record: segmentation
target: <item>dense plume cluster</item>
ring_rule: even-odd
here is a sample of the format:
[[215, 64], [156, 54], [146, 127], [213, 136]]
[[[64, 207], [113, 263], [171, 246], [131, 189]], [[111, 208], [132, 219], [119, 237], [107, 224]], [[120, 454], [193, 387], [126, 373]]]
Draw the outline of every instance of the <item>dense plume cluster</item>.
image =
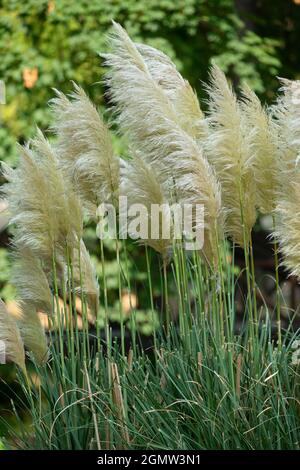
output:
[[[291, 273], [300, 276], [300, 175], [299, 171], [300, 133], [299, 83], [283, 80], [282, 92], [274, 106], [267, 108], [247, 85], [243, 85], [238, 96], [216, 64], [211, 66], [209, 83], [206, 87], [208, 110], [206, 115], [201, 109], [196, 93], [165, 54], [147, 45], [134, 43], [120, 25], [114, 23], [109, 40], [110, 52], [103, 55], [108, 71], [106, 77], [107, 96], [111, 105], [113, 122], [128, 143], [128, 159], [115, 155], [109, 128], [84, 91], [77, 84], [69, 97], [58, 91], [51, 102], [54, 120], [52, 130], [57, 135], [53, 146], [41, 132], [27, 145], [19, 148], [20, 160], [16, 170], [3, 165], [3, 173], [7, 181], [2, 189], [3, 195], [8, 202], [13, 230], [14, 263], [12, 280], [17, 290], [21, 316], [16, 321], [0, 303], [0, 339], [5, 341], [7, 357], [25, 369], [24, 345], [40, 363], [47, 359], [47, 340], [37, 313], [42, 311], [50, 317], [55, 315], [54, 289], [57, 281], [61, 296], [71, 286], [72, 293], [86, 296], [89, 308], [97, 315], [99, 308], [99, 288], [93, 264], [82, 239], [84, 214], [95, 220], [98, 204], [106, 202], [118, 207], [118, 196], [127, 196], [128, 204], [139, 203], [148, 208], [153, 204], [202, 204], [205, 210], [204, 226], [197, 226], [197, 220], [193, 221], [195, 230], [204, 230], [204, 245], [201, 253], [208, 266], [217, 267], [219, 244], [228, 235], [235, 244], [245, 247], [249, 242], [258, 211], [273, 215], [276, 225], [274, 236], [278, 238], [285, 263]], [[172, 233], [170, 239], [145, 237], [140, 241], [152, 247], [166, 259], [172, 254]], [[73, 275], [70, 280], [70, 263]]]
[[[215, 231], [222, 233], [223, 227], [223, 215], [221, 205], [220, 188], [213, 169], [207, 161], [199, 144], [200, 137], [205, 134], [206, 125], [196, 95], [190, 86], [182, 77], [168, 58], [153, 48], [134, 44], [124, 30], [118, 25], [114, 23], [114, 31], [110, 38], [111, 53], [104, 55], [105, 63], [110, 69], [107, 75], [107, 84], [117, 126], [128, 139], [130, 152], [138, 157], [130, 161], [131, 168], [142, 161], [143, 171], [148, 168], [156, 182], [157, 195], [152, 192], [153, 201], [163, 199], [169, 202], [203, 204], [205, 211], [205, 239], [204, 256], [215, 263], [217, 250]], [[138, 199], [145, 199], [150, 195], [146, 193], [142, 178], [135, 188]], [[125, 195], [131, 198], [131, 186], [125, 185]], [[141, 171], [132, 168], [132, 174]], [[149, 244], [153, 244], [153, 240], [148, 240]]]

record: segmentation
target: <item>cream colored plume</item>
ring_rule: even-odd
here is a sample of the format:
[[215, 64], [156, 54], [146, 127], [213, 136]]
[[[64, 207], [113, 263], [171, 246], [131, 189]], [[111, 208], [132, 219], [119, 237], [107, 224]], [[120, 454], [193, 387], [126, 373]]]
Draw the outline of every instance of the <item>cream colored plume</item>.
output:
[[141, 54], [151, 75], [155, 81], [164, 91], [173, 104], [177, 114], [177, 118], [184, 131], [200, 143], [207, 133], [207, 124], [200, 106], [198, 98], [188, 81], [183, 78], [170, 58], [160, 51], [154, 48], [144, 44], [136, 44], [138, 50]]
[[255, 185], [253, 163], [253, 155], [246, 137], [249, 132], [236, 97], [224, 74], [217, 66], [213, 64], [210, 75], [210, 84], [207, 88], [209, 99], [209, 119], [210, 131], [205, 146], [209, 161], [213, 166], [220, 181], [222, 189], [222, 201], [227, 212], [226, 221], [226, 230], [233, 240], [242, 247], [244, 243], [244, 228], [247, 239], [256, 220], [255, 201], [256, 190]]
[[[276, 229], [274, 235], [278, 239], [280, 251], [283, 255], [283, 263], [291, 274], [300, 278], [300, 236], [300, 213], [299, 209], [300, 205], [300, 176], [292, 180], [286, 188], [287, 193], [285, 198], [281, 197], [278, 203], [276, 210], [277, 217], [276, 220]], [[298, 168], [298, 174], [300, 169]]]
[[[140, 241], [152, 247], [166, 259], [172, 248], [172, 242], [171, 238], [173, 231], [170, 215], [165, 205], [168, 204], [168, 193], [160, 182], [154, 167], [151, 163], [146, 163], [138, 155], [134, 155], [130, 162], [123, 162], [121, 176], [122, 174], [121, 182], [122, 181], [120, 192], [121, 196], [127, 196], [127, 202], [128, 208], [133, 204], [140, 204], [147, 209], [147, 214], [145, 214], [144, 226], [147, 228], [147, 234], [140, 236]], [[159, 205], [162, 209], [162, 217], [157, 228], [157, 238], [151, 235], [153, 228], [153, 220], [151, 217], [151, 211], [152, 205]], [[130, 236], [134, 238], [135, 234], [130, 229], [130, 225], [138, 215], [133, 213], [128, 219], [128, 231]], [[162, 219], [167, 227], [169, 222], [170, 234], [168, 238], [163, 237]], [[121, 205], [120, 216], [127, 220], [127, 209]]]
[[276, 228], [274, 236], [278, 239], [280, 250], [283, 255], [283, 263], [287, 268], [291, 274], [298, 276], [300, 279], [300, 209], [300, 161], [299, 157], [300, 153], [300, 134], [299, 130], [300, 120], [299, 98], [300, 94], [300, 81], [295, 82], [284, 80], [282, 89], [283, 93], [279, 98], [273, 110], [274, 114], [279, 130], [280, 179], [280, 184], [278, 188], [278, 198], [276, 210]]
[[[197, 205], [204, 207], [204, 226], [202, 221], [193, 220], [193, 231], [199, 231], [204, 230], [204, 245], [202, 249], [202, 254], [207, 262], [215, 266], [218, 264], [219, 256], [219, 246], [224, 237], [224, 227], [225, 211], [222, 207], [221, 188], [215, 174], [214, 170], [203, 156], [202, 151], [190, 140], [183, 138], [179, 150], [179, 154], [177, 159], [177, 154], [171, 156], [176, 162], [174, 168], [177, 174], [181, 174], [176, 183], [177, 190], [180, 197], [181, 204], [191, 204], [195, 207]], [[179, 143], [181, 137], [177, 136], [177, 142]]]
[[42, 267], [42, 263], [38, 257], [34, 255], [30, 249], [17, 244], [14, 248], [14, 260], [12, 274], [12, 282], [16, 288], [19, 300], [20, 314], [18, 320], [18, 324], [23, 341], [28, 351], [32, 353], [36, 362], [40, 364], [44, 363], [48, 357], [48, 348], [46, 336], [37, 312], [41, 311], [51, 315], [53, 309], [52, 304], [52, 297], [47, 278]]
[[156, 160], [157, 166], [164, 167], [164, 163], [160, 161], [158, 138], [164, 136], [165, 132], [163, 127], [166, 121], [178, 123], [177, 115], [174, 106], [163, 89], [151, 75], [146, 63], [142, 56], [123, 28], [114, 22], [112, 34], [110, 38], [111, 53], [104, 55], [106, 65], [110, 67], [106, 75], [106, 81], [109, 88], [109, 92], [115, 111], [116, 121], [122, 133], [129, 137], [130, 146], [136, 151], [140, 151], [149, 162]]
[[96, 316], [98, 312], [99, 306], [99, 286], [97, 277], [94, 265], [91, 259], [88, 251], [82, 239], [80, 242], [80, 263], [78, 262], [79, 254], [75, 256], [74, 265], [74, 279], [76, 291], [79, 295], [82, 293], [86, 295], [88, 304], [94, 315]]
[[242, 107], [246, 120], [246, 127], [248, 131], [247, 139], [253, 161], [254, 177], [256, 185], [256, 202], [259, 209], [262, 213], [270, 213], [274, 210], [276, 203], [279, 180], [278, 135], [278, 131], [274, 121], [267, 109], [263, 107], [258, 97], [246, 84], [242, 89], [244, 101]]
[[56, 90], [57, 97], [50, 101], [55, 119], [53, 129], [58, 136], [57, 150], [63, 170], [69, 178], [91, 216], [95, 218], [96, 210], [99, 204], [105, 202], [117, 204], [119, 181], [119, 158], [114, 155], [111, 138], [108, 128], [100, 116], [97, 110], [83, 90], [74, 84], [74, 92], [68, 97]]
[[67, 245], [71, 251], [75, 245], [77, 246], [82, 234], [82, 227], [83, 223], [81, 207], [77, 198], [69, 184], [65, 180], [59, 168], [56, 156], [47, 140], [39, 131], [37, 137], [31, 143], [31, 147], [20, 147], [20, 163], [16, 170], [3, 169], [8, 182], [4, 187], [4, 192], [9, 203], [9, 209], [11, 216], [11, 224], [15, 225], [15, 242], [20, 246], [27, 247], [35, 255], [51, 264], [54, 247], [56, 252], [64, 255]]
[[17, 324], [15, 320], [7, 310], [4, 303], [0, 298], [0, 341], [3, 342], [5, 349], [5, 354], [6, 358], [15, 363], [26, 373], [25, 362], [25, 354], [24, 347]]
[[[126, 107], [131, 98], [135, 101], [144, 99], [146, 106], [154, 104], [153, 115], [158, 111], [162, 112], [164, 117], [173, 121], [192, 137], [196, 139], [202, 139], [206, 124], [196, 95], [187, 80], [182, 77], [170, 59], [160, 51], [148, 45], [133, 43], [124, 29], [118, 24], [113, 21], [113, 31], [110, 38], [110, 44], [112, 48], [112, 53], [102, 55], [105, 59], [105, 63], [112, 68], [112, 73], [107, 72], [107, 79], [113, 99], [117, 106], [117, 111], [122, 109], [123, 115], [119, 116], [123, 131], [127, 129], [126, 124], [130, 127], [130, 132], [135, 127], [139, 133], [139, 117], [145, 118], [145, 112], [144, 108], [138, 110], [140, 115], [130, 117], [130, 111], [126, 112]], [[144, 129], [152, 133], [151, 129]], [[138, 96], [134, 95], [136, 89]], [[157, 119], [162, 118], [158, 114]]]
[[300, 81], [293, 81], [285, 79], [280, 79], [281, 83], [281, 93], [278, 98], [276, 104], [271, 108], [274, 121], [277, 126], [279, 162], [280, 168], [281, 180], [284, 191], [284, 186], [289, 180], [289, 173], [293, 174], [295, 171], [295, 163], [298, 162], [300, 151], [300, 111], [299, 107], [300, 99]]
[[[112, 100], [115, 107], [116, 120], [122, 132], [128, 137], [131, 153], [138, 155], [151, 170], [155, 169], [156, 179], [159, 187], [163, 187], [163, 200], [182, 203], [191, 199], [199, 204], [205, 204], [207, 230], [211, 232], [215, 230], [216, 225], [221, 225], [221, 217], [217, 220], [221, 213], [219, 187], [214, 174], [196, 142], [184, 129], [181, 121], [173, 102], [166, 90], [171, 85], [159, 86], [158, 77], [153, 73], [154, 64], [149, 67], [137, 48], [120, 25], [114, 24], [114, 29], [110, 41], [112, 52], [105, 55], [106, 63], [110, 68], [107, 78], [107, 82]], [[187, 184], [189, 177], [192, 184]], [[215, 245], [211, 251], [216, 251]], [[126, 195], [130, 197], [128, 189]], [[142, 188], [142, 183], [137, 187]]]
[[47, 340], [44, 329], [42, 325], [36, 310], [35, 305], [28, 302], [20, 302], [21, 315], [18, 319], [18, 324], [21, 336], [24, 344], [26, 348], [32, 355], [37, 364], [42, 364], [46, 362], [48, 358], [48, 347]]
[[42, 263], [38, 257], [34, 255], [30, 249], [25, 247], [15, 247], [14, 256], [14, 260], [12, 272], [12, 283], [16, 288], [19, 299], [24, 302], [29, 302], [37, 311], [41, 311], [51, 315], [52, 311], [52, 296], [46, 275], [43, 270]]

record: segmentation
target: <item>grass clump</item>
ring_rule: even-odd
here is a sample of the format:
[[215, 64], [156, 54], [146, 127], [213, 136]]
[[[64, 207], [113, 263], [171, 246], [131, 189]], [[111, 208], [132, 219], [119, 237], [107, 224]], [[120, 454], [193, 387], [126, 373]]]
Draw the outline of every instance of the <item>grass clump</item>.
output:
[[[18, 365], [17, 376], [23, 392], [13, 396], [13, 410], [18, 422], [18, 432], [12, 430], [7, 446], [44, 449], [299, 449], [299, 339], [291, 324], [287, 331], [282, 331], [280, 317], [282, 303], [278, 278], [278, 242], [288, 268], [297, 275], [299, 269], [297, 215], [298, 113], [291, 96], [297, 83], [286, 82], [283, 94], [272, 109], [265, 109], [254, 94], [245, 86], [239, 99], [221, 71], [213, 65], [208, 89], [209, 111], [207, 117], [201, 110], [195, 93], [166, 56], [151, 47], [133, 43], [120, 25], [115, 25], [110, 41], [111, 52], [106, 55], [108, 97], [111, 104], [114, 123], [128, 142], [129, 159], [117, 157], [113, 151], [109, 128], [79, 86], [68, 98], [59, 92], [51, 104], [56, 121], [53, 127], [58, 138], [53, 147], [41, 133], [27, 146], [20, 149], [21, 160], [17, 169], [3, 168], [7, 183], [3, 191], [10, 205], [14, 258], [13, 281], [17, 290], [21, 315], [17, 320], [11, 318], [4, 305], [0, 305], [0, 338], [6, 347], [6, 357]], [[150, 315], [158, 316], [154, 298], [150, 254], [155, 250], [160, 258], [162, 311], [159, 327], [155, 327], [151, 345], [145, 349], [141, 343], [137, 326], [138, 312], [130, 305], [130, 320], [123, 314], [122, 293], [125, 287], [131, 304], [132, 284], [127, 268], [127, 247], [122, 232], [115, 242], [115, 255], [118, 271], [120, 338], [114, 338], [109, 320], [109, 303], [103, 238], [99, 238], [102, 273], [99, 287], [92, 261], [83, 241], [85, 220], [99, 218], [99, 204], [110, 203], [119, 209], [119, 196], [148, 208], [153, 204], [204, 205], [204, 221], [191, 212], [190, 220], [195, 233], [205, 233], [202, 249], [187, 251], [185, 237], [172, 237], [177, 227], [165, 206], [157, 228], [158, 237], [154, 240], [149, 230], [138, 237], [145, 250]], [[277, 301], [275, 312], [257, 306], [257, 290], [251, 232], [259, 210], [273, 215], [274, 224]], [[244, 249], [247, 290], [245, 294], [243, 324], [237, 329], [235, 297], [238, 281], [234, 263], [237, 244]], [[21, 406], [28, 410], [32, 422], [26, 427], [18, 412]], [[163, 238], [163, 219], [169, 219], [171, 226], [170, 237]], [[47, 338], [40, 323], [40, 311], [48, 318]], [[269, 185], [269, 165], [276, 187]], [[147, 212], [147, 226], [152, 228], [153, 220]], [[283, 184], [289, 184], [291, 191], [282, 192]], [[81, 327], [78, 321], [78, 305], [80, 305]], [[125, 264], [120, 262], [120, 254], [125, 254]], [[24, 347], [29, 358], [25, 367]], [[129, 222], [134, 221], [135, 214], [130, 214]]]

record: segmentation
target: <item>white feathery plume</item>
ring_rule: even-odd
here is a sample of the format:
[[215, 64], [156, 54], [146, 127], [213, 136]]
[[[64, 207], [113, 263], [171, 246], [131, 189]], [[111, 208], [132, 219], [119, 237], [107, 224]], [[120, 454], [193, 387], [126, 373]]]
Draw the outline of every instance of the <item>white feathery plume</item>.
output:
[[[184, 130], [174, 104], [165, 91], [152, 76], [145, 60], [127, 34], [120, 25], [114, 23], [114, 29], [110, 41], [112, 52], [105, 55], [106, 63], [110, 68], [107, 78], [107, 82], [116, 113], [116, 120], [121, 130], [129, 139], [131, 153], [138, 153], [148, 166], [155, 168], [158, 182], [164, 189], [164, 194], [169, 186], [169, 194], [166, 199], [171, 200], [176, 192], [176, 202], [182, 202], [188, 198], [205, 205], [206, 215], [210, 213], [212, 218], [221, 213], [219, 190], [214, 174], [194, 139]], [[186, 183], [188, 176], [192, 179], [201, 179], [201, 186], [196, 181], [192, 184], [193, 190]], [[216, 225], [214, 222], [209, 229], [214, 230]]]
[[57, 97], [50, 101], [55, 120], [52, 128], [58, 137], [57, 150], [62, 167], [80, 196], [83, 203], [91, 216], [95, 218], [96, 210], [99, 204], [104, 202], [117, 204], [119, 181], [119, 158], [114, 154], [109, 129], [82, 88], [74, 84], [74, 92], [68, 97], [55, 89]]
[[299, 81], [294, 82], [286, 80], [282, 80], [283, 86], [282, 90], [284, 94], [279, 97], [277, 102], [273, 109], [273, 113], [279, 129], [280, 180], [281, 184], [278, 188], [278, 194], [276, 212], [276, 229], [274, 235], [278, 239], [280, 251], [283, 255], [283, 263], [291, 274], [300, 278], [300, 199], [300, 134], [299, 130], [300, 122], [300, 111], [299, 107], [300, 85]]
[[262, 213], [272, 213], [276, 205], [276, 193], [278, 190], [279, 181], [278, 134], [277, 127], [268, 110], [263, 106], [255, 93], [246, 85], [242, 88], [243, 98], [242, 108], [245, 115], [248, 132], [248, 143], [253, 161], [254, 178], [256, 183], [256, 202], [259, 209]]
[[283, 183], [283, 177], [287, 183], [289, 180], [289, 172], [294, 173], [295, 169], [295, 163], [298, 161], [300, 149], [300, 113], [299, 109], [300, 97], [300, 81], [293, 81], [280, 78], [281, 86], [282, 84], [280, 91], [282, 92], [279, 96], [275, 105], [271, 107], [272, 116], [277, 127], [279, 160], [281, 177], [282, 184]]
[[[140, 204], [147, 209], [147, 220], [144, 225], [148, 228], [146, 237], [141, 237], [140, 241], [152, 247], [166, 259], [172, 247], [172, 225], [169, 212], [166, 207], [168, 201], [168, 197], [156, 173], [154, 166], [150, 163], [146, 163], [136, 154], [134, 154], [132, 160], [127, 162], [122, 162], [121, 173], [121, 180], [120, 195], [127, 196], [127, 204], [129, 208], [133, 204]], [[154, 205], [159, 205], [162, 209], [162, 217], [167, 226], [170, 224], [170, 237], [165, 239], [162, 235], [162, 228], [160, 223], [158, 229], [158, 238], [151, 237], [151, 233], [153, 221], [151, 217], [151, 209]], [[120, 215], [130, 223], [135, 217], [128, 217], [127, 210], [121, 205]], [[129, 235], [133, 238], [135, 234], [129, 231]]]
[[2, 188], [8, 200], [11, 217], [10, 223], [15, 225], [15, 240], [18, 245], [29, 248], [33, 254], [51, 264], [54, 247], [57, 253], [65, 254], [66, 245], [71, 250], [77, 246], [82, 234], [82, 227], [83, 223], [81, 207], [78, 200], [71, 187], [65, 180], [59, 168], [56, 156], [47, 140], [38, 132], [37, 138], [31, 142], [31, 147], [20, 147], [21, 158], [18, 168], [12, 171], [4, 167], [4, 173], [9, 182]]
[[81, 204], [72, 187], [66, 179], [61, 171], [57, 153], [52, 147], [47, 139], [43, 136], [42, 132], [38, 130], [36, 138], [31, 141], [31, 145], [35, 153], [36, 161], [40, 162], [44, 174], [48, 177], [50, 194], [52, 197], [51, 190], [55, 196], [54, 200], [49, 202], [55, 206], [59, 233], [56, 241], [61, 241], [62, 245], [68, 245], [70, 249], [75, 248], [81, 238], [83, 229], [83, 216]]
[[[294, 275], [300, 278], [300, 209], [300, 176], [292, 179], [286, 189], [287, 196], [283, 197], [280, 195], [276, 209], [276, 228], [274, 235], [279, 243], [279, 248], [283, 256], [283, 263], [286, 267], [291, 275]], [[298, 175], [300, 170], [297, 168]]]
[[43, 270], [42, 264], [39, 258], [33, 254], [29, 248], [23, 247], [16, 247], [14, 253], [14, 261], [12, 271], [12, 283], [16, 288], [19, 299], [23, 302], [29, 302], [37, 311], [41, 311], [47, 314], [52, 314], [52, 296], [46, 275]]
[[17, 324], [15, 320], [12, 316], [7, 310], [4, 303], [0, 298], [0, 341], [4, 342], [5, 350], [5, 354], [8, 359], [15, 363], [26, 373], [25, 362], [25, 356], [24, 347]]
[[17, 321], [22, 339], [25, 346], [28, 351], [32, 354], [35, 361], [39, 364], [45, 363], [48, 359], [48, 345], [47, 340], [44, 329], [37, 313], [35, 305], [34, 305], [29, 302], [20, 302], [19, 306], [20, 306], [21, 313]]
[[130, 146], [136, 151], [140, 151], [149, 162], [156, 160], [157, 165], [164, 168], [164, 162], [161, 162], [158, 140], [165, 134], [164, 124], [168, 121], [174, 123], [178, 122], [175, 108], [164, 91], [153, 78], [142, 56], [123, 28], [118, 24], [114, 23], [110, 39], [111, 53], [103, 55], [106, 64], [109, 68], [106, 77], [106, 81], [109, 88], [109, 95], [112, 101], [115, 112], [116, 121], [122, 133], [129, 137]]
[[18, 168], [14, 170], [4, 168], [4, 174], [8, 182], [2, 189], [9, 203], [10, 223], [16, 225], [15, 234], [18, 239], [18, 244], [28, 247], [37, 255], [37, 252], [43, 256], [51, 259], [53, 247], [54, 235], [57, 231], [57, 223], [54, 206], [50, 205], [49, 191], [45, 191], [45, 187], [46, 183], [45, 178], [34, 159], [32, 151], [27, 147], [19, 147], [21, 159]]
[[[218, 261], [218, 248], [219, 242], [223, 239], [224, 219], [224, 211], [222, 207], [221, 192], [221, 188], [216, 178], [214, 170], [203, 155], [202, 151], [193, 139], [173, 125], [170, 125], [166, 134], [163, 138], [160, 138], [160, 149], [164, 159], [167, 171], [174, 174], [174, 178], [169, 177], [164, 186], [169, 188], [171, 194], [170, 198], [171, 202], [179, 202], [181, 205], [188, 204], [203, 206], [204, 210], [204, 227], [202, 221], [193, 220], [193, 230], [204, 230], [204, 238], [203, 255], [207, 262], [216, 265]], [[174, 199], [172, 192], [176, 194]]]
[[33, 355], [38, 364], [44, 363], [48, 357], [48, 348], [46, 336], [37, 312], [40, 311], [44, 312], [48, 315], [52, 313], [52, 297], [47, 278], [43, 270], [41, 260], [32, 253], [30, 249], [16, 244], [14, 252], [14, 260], [12, 274], [12, 282], [16, 287], [19, 300], [20, 314], [17, 322], [19, 327], [21, 336], [26, 347]]
[[204, 226], [202, 220], [193, 219], [193, 232], [199, 232], [204, 231], [204, 244], [202, 250], [203, 256], [208, 263], [217, 266], [219, 258], [218, 250], [220, 243], [223, 239], [224, 235], [224, 229], [225, 211], [222, 205], [221, 192], [221, 188], [213, 169], [202, 155], [202, 151], [194, 147], [191, 142], [185, 140], [180, 151], [181, 155], [185, 155], [186, 160], [182, 159], [184, 167], [180, 168], [180, 160], [174, 154], [177, 163], [175, 167], [178, 173], [182, 172], [182, 176], [177, 181], [177, 188], [180, 198], [182, 204], [192, 204], [194, 208], [198, 205], [204, 207]]
[[74, 264], [74, 279], [76, 291], [79, 295], [82, 293], [86, 294], [88, 304], [90, 308], [96, 317], [99, 307], [99, 285], [94, 265], [91, 259], [88, 251], [82, 239], [80, 242], [80, 264], [78, 260], [79, 256], [75, 257]]
[[213, 64], [210, 75], [210, 84], [207, 88], [209, 99], [209, 120], [210, 130], [205, 147], [209, 161], [214, 167], [222, 188], [222, 202], [226, 211], [226, 230], [233, 240], [242, 247], [244, 243], [244, 229], [247, 238], [256, 220], [255, 199], [255, 182], [253, 176], [253, 156], [246, 137], [248, 130], [236, 97], [224, 74], [217, 66]]
[[167, 55], [153, 47], [143, 44], [136, 44], [137, 49], [141, 54], [146, 64], [151, 75], [155, 81], [164, 91], [173, 104], [176, 111], [177, 117], [183, 130], [200, 143], [206, 135], [207, 131], [207, 124], [200, 106], [198, 98], [188, 81], [184, 79], [178, 71], [175, 65]]

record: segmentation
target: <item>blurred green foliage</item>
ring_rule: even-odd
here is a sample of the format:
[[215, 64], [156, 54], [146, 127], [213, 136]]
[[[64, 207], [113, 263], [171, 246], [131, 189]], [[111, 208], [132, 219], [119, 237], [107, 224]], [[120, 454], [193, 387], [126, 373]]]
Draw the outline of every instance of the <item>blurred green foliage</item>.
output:
[[13, 297], [14, 291], [12, 285], [7, 282], [9, 278], [10, 274], [10, 269], [9, 256], [8, 251], [4, 248], [0, 247], [0, 296], [1, 298], [10, 299]]
[[146, 42], [158, 47], [171, 56], [184, 76], [189, 79], [193, 86], [200, 89], [200, 80], [206, 79], [208, 63], [214, 59], [233, 80], [246, 79], [260, 94], [265, 95], [267, 86], [271, 97], [276, 86], [275, 75], [281, 72], [284, 63], [289, 61], [288, 56], [297, 52], [283, 51], [286, 40], [284, 34], [289, 38], [295, 36], [295, 50], [297, 46], [295, 30], [300, 9], [290, 0], [279, 0], [275, 2], [223, 0], [26, 0], [0, 0], [0, 78], [6, 82], [7, 105], [1, 107], [3, 125], [0, 129], [0, 158], [12, 161], [16, 158], [15, 140], [23, 141], [31, 137], [37, 124], [43, 129], [49, 128], [50, 113], [46, 103], [53, 94], [51, 88], [55, 87], [65, 91], [71, 88], [70, 80], [74, 80], [87, 89], [96, 103], [102, 104], [102, 87], [97, 83], [102, 79], [103, 71], [98, 53], [106, 50], [106, 35], [113, 19], [120, 22], [135, 40]]

